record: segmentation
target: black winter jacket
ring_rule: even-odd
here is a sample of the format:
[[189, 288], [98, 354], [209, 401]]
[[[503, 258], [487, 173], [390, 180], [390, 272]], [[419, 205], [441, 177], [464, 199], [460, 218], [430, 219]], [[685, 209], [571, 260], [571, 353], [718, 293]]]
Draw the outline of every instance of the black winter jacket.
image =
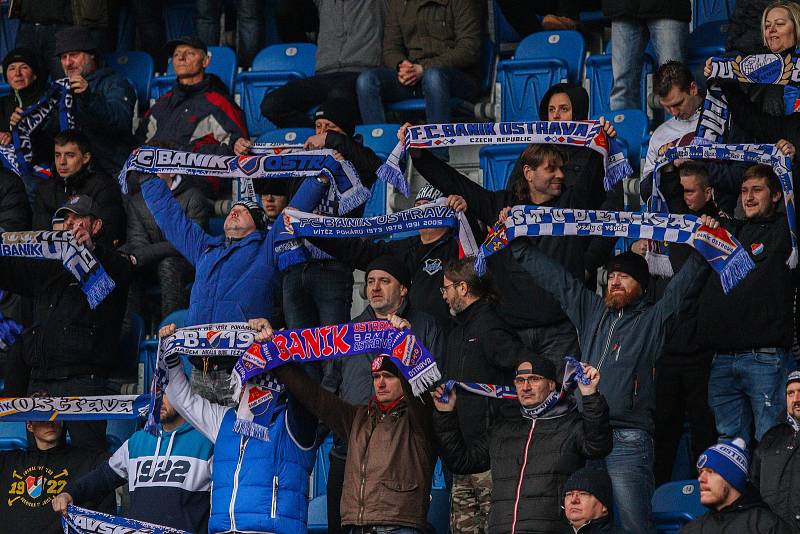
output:
[[115, 284], [114, 290], [92, 311], [78, 282], [58, 261], [13, 257], [0, 257], [0, 288], [31, 299], [33, 324], [27, 325], [20, 341], [24, 348], [24, 361], [31, 369], [31, 379], [49, 380], [87, 374], [105, 375], [117, 363], [120, 331], [132, 268], [126, 257], [98, 243], [93, 253]]
[[563, 534], [626, 534], [626, 531], [614, 525], [613, 517], [610, 514], [599, 519], [593, 520], [586, 524], [576, 530], [569, 525], [563, 530]]
[[761, 19], [763, 11], [773, 0], [738, 0], [732, 13], [728, 26], [726, 44], [726, 51], [749, 54], [765, 53], [761, 25]]
[[[511, 384], [513, 380], [514, 370], [524, 348], [522, 343], [512, 328], [506, 324], [490, 302], [484, 298], [473, 303], [464, 310], [456, 315], [454, 325], [447, 338], [447, 349], [443, 377], [447, 379], [492, 384]], [[495, 418], [497, 409], [502, 403], [479, 395], [463, 394], [459, 399], [457, 412], [462, 434], [468, 444], [483, 434]]]
[[[549, 325], [563, 321], [566, 317], [557, 302], [541, 285], [537, 285], [530, 276], [512, 257], [510, 250], [504, 250], [489, 257], [487, 261], [500, 297], [498, 312], [513, 328], [526, 328]], [[488, 191], [425, 150], [411, 150], [414, 166], [428, 182], [446, 195], [456, 194], [463, 196], [468, 205], [468, 213], [488, 226], [495, 224], [502, 208], [522, 203], [509, 191]], [[543, 252], [557, 261], [576, 277], [583, 279], [585, 267], [584, 261], [585, 239], [577, 236], [543, 237], [525, 239], [540, 248]], [[544, 205], [553, 207], [572, 208], [584, 208], [592, 206], [586, 180], [571, 187], [565, 185], [562, 194]]]
[[[493, 486], [487, 532], [496, 533], [511, 532], [515, 509], [518, 515], [516, 533], [549, 533], [560, 534], [564, 528], [561, 510], [564, 485], [571, 474], [585, 464], [586, 459], [602, 459], [612, 450], [612, 431], [609, 423], [608, 406], [602, 395], [597, 393], [584, 399], [582, 414], [577, 410], [571, 397], [534, 421], [523, 416], [518, 406], [506, 406], [502, 416], [497, 419], [488, 430], [468, 444], [459, 429], [458, 415], [464, 395], [459, 395], [455, 412], [434, 414], [434, 426], [440, 445], [440, 453], [446, 466], [455, 473], [462, 474], [482, 472], [491, 469]], [[522, 483], [517, 501], [517, 488], [521, 478]]]
[[690, 0], [676, 0], [667, 2], [656, 0], [602, 0], [602, 6], [603, 14], [612, 19], [672, 19], [689, 22], [691, 15]]
[[31, 230], [31, 209], [23, 182], [18, 176], [4, 168], [0, 170], [0, 232], [13, 231]]
[[767, 431], [754, 453], [750, 468], [751, 483], [758, 489], [765, 503], [778, 515], [797, 530], [800, 530], [800, 451], [800, 442], [798, 435], [788, 423], [782, 423]]
[[100, 216], [103, 221], [103, 227], [100, 241], [108, 245], [125, 242], [125, 215], [120, 188], [117, 182], [108, 175], [83, 167], [80, 171], [65, 179], [56, 174], [50, 179], [40, 183], [35, 193], [33, 209], [33, 230], [52, 230], [51, 220], [56, 211], [65, 204], [69, 197], [76, 195], [87, 195], [92, 198]]
[[765, 503], [753, 496], [744, 495], [728, 507], [720, 511], [711, 511], [689, 523], [680, 530], [678, 534], [788, 534], [796, 532], [770, 509]]
[[617, 311], [606, 306], [604, 299], [588, 289], [550, 257], [521, 240], [515, 240], [512, 245], [513, 255], [537, 282], [546, 282], [546, 287], [560, 303], [577, 330], [583, 360], [599, 370], [603, 376], [602, 389], [609, 405], [611, 422], [615, 429], [632, 428], [646, 430], [652, 434], [654, 427], [655, 393], [654, 369], [656, 361], [662, 354], [666, 336], [673, 329], [676, 317], [694, 304], [704, 285], [709, 271], [706, 262], [700, 259], [699, 254], [692, 254], [679, 273], [674, 276], [660, 300], [655, 305], [642, 298]]
[[[25, 108], [36, 102], [47, 90], [47, 85], [36, 80], [29, 86], [15, 93], [12, 88], [10, 94], [0, 97], [0, 132], [11, 132], [10, 119], [17, 107]], [[51, 115], [31, 134], [31, 143], [34, 163], [48, 163], [53, 160], [54, 152], [53, 136], [58, 132], [58, 119]], [[37, 74], [41, 80], [42, 73]], [[48, 73], [44, 72], [45, 78]]]
[[[167, 257], [182, 257], [170, 242], [166, 239], [147, 206], [140, 191], [133, 195], [125, 197], [125, 204], [127, 219], [127, 241], [120, 251], [135, 255], [138, 268], [154, 266], [163, 259]], [[194, 187], [190, 177], [181, 177], [181, 181], [172, 193], [181, 208], [193, 222], [202, 228], [206, 227], [210, 211], [208, 203], [198, 188]]]
[[732, 220], [722, 221], [750, 255], [756, 266], [741, 282], [726, 295], [723, 291], [718, 277], [710, 277], [699, 301], [698, 326], [704, 346], [717, 352], [744, 350], [766, 347], [789, 348], [792, 343], [793, 288], [791, 271], [786, 263], [791, 251], [790, 238], [785, 214], [777, 213], [767, 219], [740, 221]]

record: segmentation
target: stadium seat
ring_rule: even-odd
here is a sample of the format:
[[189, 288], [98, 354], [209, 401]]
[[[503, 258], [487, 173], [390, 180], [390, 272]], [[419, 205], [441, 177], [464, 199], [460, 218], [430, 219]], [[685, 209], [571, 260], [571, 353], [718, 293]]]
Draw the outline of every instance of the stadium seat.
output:
[[[610, 95], [613, 84], [613, 77], [610, 45], [604, 53], [589, 56], [586, 61], [586, 69], [585, 86], [590, 96], [589, 113], [593, 116], [598, 116], [608, 112], [610, 108]], [[655, 61], [650, 53], [646, 50], [640, 85], [641, 103], [642, 112], [647, 110], [647, 77], [655, 71]]]
[[113, 454], [137, 429], [138, 422], [137, 419], [113, 419], [107, 421], [107, 426], [106, 433], [108, 448], [108, 452]]
[[16, 42], [16, 37], [20, 22], [20, 18], [9, 18], [9, 10], [10, 2], [3, 2], [0, 6], [0, 58], [4, 58], [15, 46]]
[[666, 483], [658, 487], [655, 491], [651, 501], [652, 507], [652, 519], [659, 533], [664, 534], [673, 534], [678, 532], [683, 525], [704, 514], [708, 511], [700, 502], [699, 483], [695, 480], [685, 480]]
[[[487, 38], [484, 38], [481, 45], [480, 58], [480, 74], [479, 95], [482, 96], [490, 92], [497, 52], [494, 43]], [[425, 112], [425, 100], [422, 98], [415, 98], [388, 103], [384, 106], [390, 111], [401, 113], [418, 112]], [[451, 109], [455, 109], [461, 106], [467, 107], [471, 107], [470, 103], [464, 100], [453, 97], [450, 103]]]
[[564, 81], [578, 83], [582, 74], [585, 51], [585, 43], [580, 33], [573, 31], [537, 32], [528, 36], [520, 43], [512, 59], [499, 62], [497, 69], [497, 81], [500, 85], [501, 116], [503, 121], [524, 120], [538, 120], [538, 104], [542, 96], [552, 85]]
[[[156, 359], [158, 344], [157, 331], [156, 335], [142, 341], [139, 348], [140, 362], [144, 366], [143, 375], [143, 388], [145, 392], [149, 392], [156, 364]], [[159, 323], [158, 329], [174, 322], [178, 328], [185, 326], [185, 322], [188, 311], [187, 309], [173, 311]], [[183, 358], [183, 366], [185, 371], [190, 371], [192, 366]]]
[[427, 518], [428, 523], [433, 527], [433, 531], [437, 534], [449, 534], [450, 492], [446, 489], [431, 489], [431, 500]]
[[325, 495], [327, 491], [328, 474], [330, 466], [330, 462], [329, 453], [333, 446], [333, 437], [330, 433], [320, 445], [316, 452], [316, 461], [312, 475], [313, 477], [313, 491], [312, 496], [317, 497], [321, 495]]
[[[640, 166], [640, 152], [642, 139], [648, 134], [648, 119], [645, 113], [638, 109], [621, 110], [609, 111], [604, 117], [612, 122], [620, 139], [624, 140], [628, 147], [627, 156], [634, 170]], [[600, 116], [593, 116], [592, 119], [596, 119]]]
[[142, 51], [129, 51], [127, 52], [119, 52], [111, 54], [105, 54], [104, 59], [105, 63], [119, 74], [129, 80], [135, 89], [139, 105], [140, 112], [147, 108], [149, 103], [150, 87], [153, 78], [154, 70], [154, 62], [150, 55]]
[[164, 2], [163, 13], [167, 41], [173, 40], [183, 36], [187, 36], [196, 35], [194, 22], [196, 15], [195, 0], [168, 0]]
[[686, 63], [694, 75], [700, 89], [705, 91], [705, 77], [703, 73], [703, 68], [708, 57], [723, 55], [725, 52], [725, 44], [728, 28], [728, 20], [722, 21], [710, 22], [698, 27], [689, 35], [688, 54]]
[[[385, 161], [397, 142], [396, 133], [400, 126], [397, 124], [374, 124], [372, 125], [360, 125], [356, 127], [356, 133], [362, 135], [365, 146], [371, 148], [381, 160]], [[374, 183], [371, 192], [371, 197], [365, 206], [364, 217], [369, 217], [386, 214], [387, 205], [387, 186], [384, 181], [379, 180]]]
[[506, 56], [511, 54], [521, 40], [520, 36], [512, 27], [498, 5], [496, 1], [492, 1], [492, 6], [494, 18], [494, 32], [493, 41], [498, 45], [501, 56]]
[[25, 422], [0, 422], [0, 451], [8, 451], [18, 449], [23, 449], [27, 448], [27, 432]]
[[309, 504], [308, 511], [307, 527], [310, 534], [326, 534], [328, 530], [327, 509], [327, 494], [322, 494], [312, 499]]
[[[235, 51], [229, 47], [211, 46], [208, 48], [211, 58], [209, 65], [206, 71], [219, 77], [232, 96], [234, 89], [234, 80], [236, 75], [237, 65]], [[175, 82], [175, 75], [170, 58], [168, 62], [167, 73], [154, 77], [151, 83], [150, 96], [150, 100], [156, 100], [171, 89]]]
[[310, 128], [287, 128], [285, 129], [277, 129], [268, 131], [260, 135], [256, 140], [257, 143], [285, 143], [289, 144], [304, 143], [307, 138], [314, 135], [315, 131]]
[[519, 156], [527, 145], [525, 144], [514, 144], [510, 145], [496, 145], [486, 146], [481, 148], [479, 154], [480, 167], [483, 173], [483, 186], [487, 189], [493, 191], [503, 190], [506, 186], [512, 170]]
[[710, 22], [721, 21], [729, 21], [735, 8], [736, 0], [694, 0], [692, 3], [693, 8], [692, 21], [692, 27], [696, 29], [701, 26]]
[[237, 87], [237, 92], [240, 96], [240, 105], [245, 113], [249, 131], [252, 136], [257, 136], [276, 127], [261, 114], [260, 107], [264, 95], [284, 85], [291, 80], [312, 76], [315, 68], [316, 45], [306, 43], [283, 43], [269, 46], [261, 50], [254, 59], [250, 70], [239, 73], [236, 81]]

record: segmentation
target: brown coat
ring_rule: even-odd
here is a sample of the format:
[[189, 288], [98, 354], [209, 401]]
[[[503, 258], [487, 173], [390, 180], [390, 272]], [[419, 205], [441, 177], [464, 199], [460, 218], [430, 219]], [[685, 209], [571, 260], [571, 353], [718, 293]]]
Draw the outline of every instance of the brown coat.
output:
[[481, 30], [479, 12], [476, 0], [390, 0], [384, 26], [383, 51], [383, 63], [387, 68], [395, 69], [399, 63], [406, 59], [425, 68], [434, 67], [452, 67], [463, 71], [476, 77], [480, 54]]
[[406, 397], [391, 411], [384, 416], [372, 400], [368, 406], [353, 406], [325, 390], [308, 378], [302, 369], [292, 365], [284, 365], [275, 370], [276, 375], [296, 398], [348, 444], [348, 451], [341, 502], [342, 525], [357, 526], [382, 525], [395, 525], [425, 530], [430, 499], [431, 482], [436, 459], [432, 421], [432, 405], [413, 397], [407, 382], [403, 381]]

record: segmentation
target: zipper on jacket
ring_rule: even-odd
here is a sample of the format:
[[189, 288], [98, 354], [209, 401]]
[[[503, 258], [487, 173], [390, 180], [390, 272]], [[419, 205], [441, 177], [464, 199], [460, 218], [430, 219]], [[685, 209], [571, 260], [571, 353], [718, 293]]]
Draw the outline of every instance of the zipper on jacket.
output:
[[272, 505], [271, 503], [271, 518], [276, 518], [277, 497], [278, 487], [278, 482], [279, 480], [277, 475], [273, 477]]
[[610, 328], [607, 338], [602, 356], [599, 361], [597, 366], [597, 370], [600, 370], [606, 358], [613, 334], [615, 326], [619, 320], [623, 315], [623, 309], [620, 309], [618, 315], [613, 321]]
[[516, 492], [513, 512], [511, 534], [516, 534], [516, 527], [519, 504], [521, 494], [522, 484], [524, 480], [524, 474], [527, 464], [530, 444], [535, 427], [537, 419], [533, 418], [525, 446], [524, 453], [523, 463], [520, 470]]
[[242, 436], [240, 438], [240, 445], [238, 458], [233, 480], [233, 486], [229, 508], [229, 518], [232, 531], [236, 531], [236, 528], [234, 512], [234, 508], [237, 496], [238, 489], [239, 475], [241, 468], [244, 452], [249, 438]]

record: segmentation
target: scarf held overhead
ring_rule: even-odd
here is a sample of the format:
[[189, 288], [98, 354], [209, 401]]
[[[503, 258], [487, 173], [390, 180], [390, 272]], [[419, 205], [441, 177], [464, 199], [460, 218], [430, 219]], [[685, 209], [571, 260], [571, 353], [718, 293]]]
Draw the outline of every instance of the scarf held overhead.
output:
[[133, 419], [146, 415], [150, 401], [149, 395], [111, 395], [107, 396], [38, 397], [0, 398], [0, 421], [27, 421], [80, 420]]
[[603, 156], [605, 169], [604, 188], [609, 191], [617, 182], [631, 175], [633, 171], [622, 150], [622, 146], [617, 139], [608, 137], [600, 125], [598, 121], [540, 121], [538, 122], [522, 122], [430, 124], [408, 127], [406, 131], [405, 142], [397, 144], [383, 165], [377, 170], [377, 175], [393, 185], [407, 197], [409, 193], [408, 187], [399, 165], [408, 149], [433, 149], [454, 146], [474, 145], [527, 144], [542, 143], [584, 147], [594, 150]]
[[61, 522], [64, 534], [90, 534], [94, 533], [133, 534], [191, 534], [185, 531], [144, 522], [94, 511], [72, 505], [68, 505], [66, 516], [61, 516]]
[[454, 211], [447, 206], [447, 198], [441, 198], [432, 203], [413, 207], [403, 211], [369, 218], [342, 218], [326, 216], [303, 212], [290, 208], [284, 209], [284, 217], [288, 218], [289, 224], [284, 232], [276, 238], [276, 244], [288, 238], [303, 237], [342, 238], [385, 236], [394, 233], [434, 228], [449, 228], [458, 230], [459, 243], [464, 256], [476, 256], [478, 248], [473, 233], [463, 213]]
[[57, 260], [78, 280], [91, 308], [95, 309], [114, 288], [115, 284], [95, 257], [85, 246], [77, 244], [71, 232], [55, 231], [24, 231], [22, 232], [8, 232], [0, 233], [0, 256]]
[[798, 255], [796, 228], [796, 218], [791, 167], [791, 160], [780, 152], [775, 145], [738, 144], [734, 145], [709, 144], [707, 145], [694, 145], [670, 148], [656, 161], [652, 176], [653, 184], [651, 197], [648, 202], [650, 211], [661, 213], [666, 213], [668, 209], [665, 198], [660, 190], [660, 168], [677, 159], [698, 159], [738, 161], [765, 164], [771, 166], [778, 178], [783, 192], [783, 198], [790, 235], [792, 250], [786, 264], [791, 268], [797, 267]]
[[713, 229], [701, 224], [699, 218], [689, 215], [568, 209], [518, 205], [512, 208], [506, 222], [496, 224], [482, 246], [476, 262], [476, 271], [485, 272], [485, 258], [508, 246], [509, 242], [517, 237], [550, 236], [587, 236], [622, 237], [688, 244], [697, 250], [720, 277], [723, 289], [726, 293], [742, 280], [755, 266], [751, 258], [734, 237], [722, 227]]
[[317, 150], [278, 155], [255, 156], [224, 156], [172, 150], [148, 146], [141, 146], [132, 152], [121, 171], [118, 178], [122, 192], [127, 193], [127, 184], [126, 177], [128, 172], [135, 171], [152, 174], [161, 173], [171, 173], [239, 179], [245, 178], [258, 179], [266, 179], [302, 177], [314, 177], [324, 174], [328, 176], [339, 200], [339, 214], [347, 213], [369, 199], [370, 193], [361, 183], [357, 172], [350, 162], [335, 160], [332, 150]]

